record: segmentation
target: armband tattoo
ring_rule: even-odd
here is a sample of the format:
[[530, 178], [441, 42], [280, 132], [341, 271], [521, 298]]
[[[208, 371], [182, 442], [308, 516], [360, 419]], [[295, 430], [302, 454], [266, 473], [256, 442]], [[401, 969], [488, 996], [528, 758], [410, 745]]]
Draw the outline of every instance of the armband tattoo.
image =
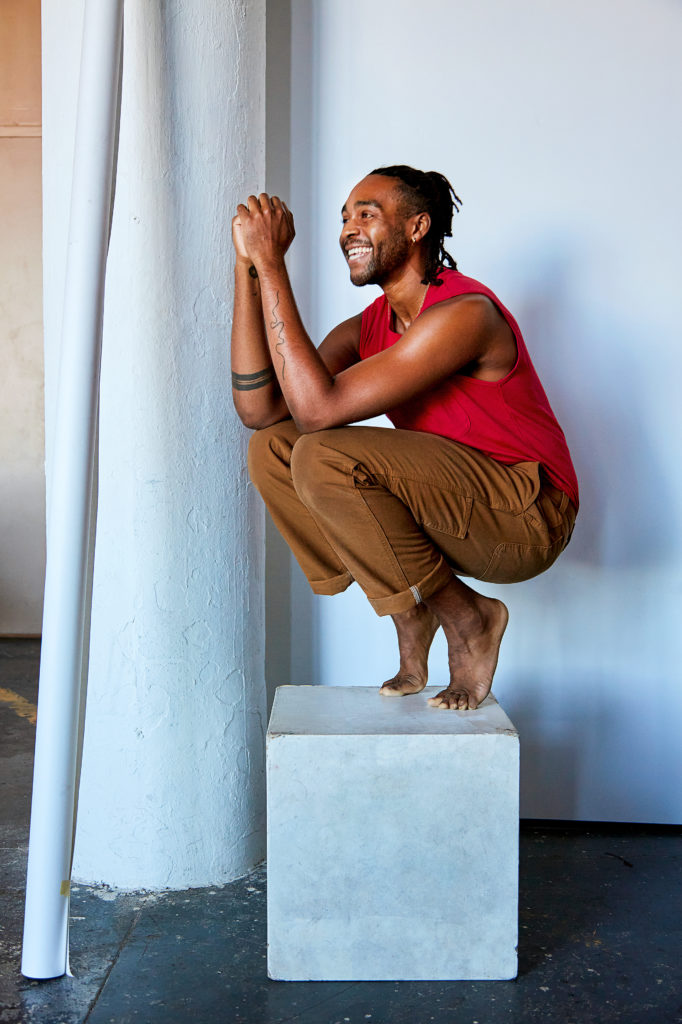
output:
[[271, 367], [268, 367], [255, 373], [245, 374], [238, 374], [233, 371], [231, 375], [232, 379], [232, 387], [236, 390], [245, 391], [257, 389], [265, 386], [276, 378], [274, 371]]

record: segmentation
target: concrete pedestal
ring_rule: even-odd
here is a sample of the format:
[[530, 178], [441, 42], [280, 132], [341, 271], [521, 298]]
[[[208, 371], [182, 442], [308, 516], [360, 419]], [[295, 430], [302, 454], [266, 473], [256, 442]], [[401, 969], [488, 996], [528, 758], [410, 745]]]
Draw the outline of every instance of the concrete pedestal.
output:
[[518, 837], [518, 786], [519, 740], [515, 728], [491, 695], [475, 713], [431, 709], [426, 702], [438, 687], [401, 699], [381, 698], [376, 687], [283, 686], [277, 690], [267, 737], [268, 839], [268, 969], [271, 979], [288, 980], [436, 980], [511, 979], [517, 974]]

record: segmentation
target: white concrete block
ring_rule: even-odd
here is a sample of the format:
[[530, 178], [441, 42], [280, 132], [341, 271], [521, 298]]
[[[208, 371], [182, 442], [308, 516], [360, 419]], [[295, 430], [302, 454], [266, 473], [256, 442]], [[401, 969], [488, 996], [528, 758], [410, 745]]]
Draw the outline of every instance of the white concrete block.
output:
[[267, 737], [268, 832], [268, 970], [271, 978], [282, 980], [434, 980], [511, 979], [517, 972], [519, 738], [515, 728], [491, 695], [474, 713], [431, 709], [425, 701], [439, 689], [431, 686], [420, 694], [396, 699], [380, 697], [376, 687], [283, 686], [277, 689]]

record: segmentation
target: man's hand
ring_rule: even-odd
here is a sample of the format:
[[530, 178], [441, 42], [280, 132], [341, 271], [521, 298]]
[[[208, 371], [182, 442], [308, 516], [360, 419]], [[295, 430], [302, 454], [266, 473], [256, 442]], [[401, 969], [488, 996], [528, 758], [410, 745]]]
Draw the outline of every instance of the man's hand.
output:
[[258, 270], [259, 264], [281, 261], [295, 236], [293, 216], [284, 203], [276, 196], [270, 197], [263, 192], [259, 197], [249, 196], [246, 204], [240, 204], [232, 223], [233, 239], [238, 259], [252, 262]]
[[232, 220], [232, 238], [238, 262], [251, 264], [251, 260], [245, 248], [239, 215], [237, 213]]

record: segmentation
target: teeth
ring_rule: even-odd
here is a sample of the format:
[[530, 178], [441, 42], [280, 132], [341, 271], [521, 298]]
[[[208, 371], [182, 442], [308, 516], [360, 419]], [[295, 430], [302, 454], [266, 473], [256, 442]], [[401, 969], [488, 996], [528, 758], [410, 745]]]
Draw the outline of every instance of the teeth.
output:
[[348, 249], [346, 254], [348, 259], [354, 258], [371, 252], [371, 246], [360, 246], [354, 247]]

